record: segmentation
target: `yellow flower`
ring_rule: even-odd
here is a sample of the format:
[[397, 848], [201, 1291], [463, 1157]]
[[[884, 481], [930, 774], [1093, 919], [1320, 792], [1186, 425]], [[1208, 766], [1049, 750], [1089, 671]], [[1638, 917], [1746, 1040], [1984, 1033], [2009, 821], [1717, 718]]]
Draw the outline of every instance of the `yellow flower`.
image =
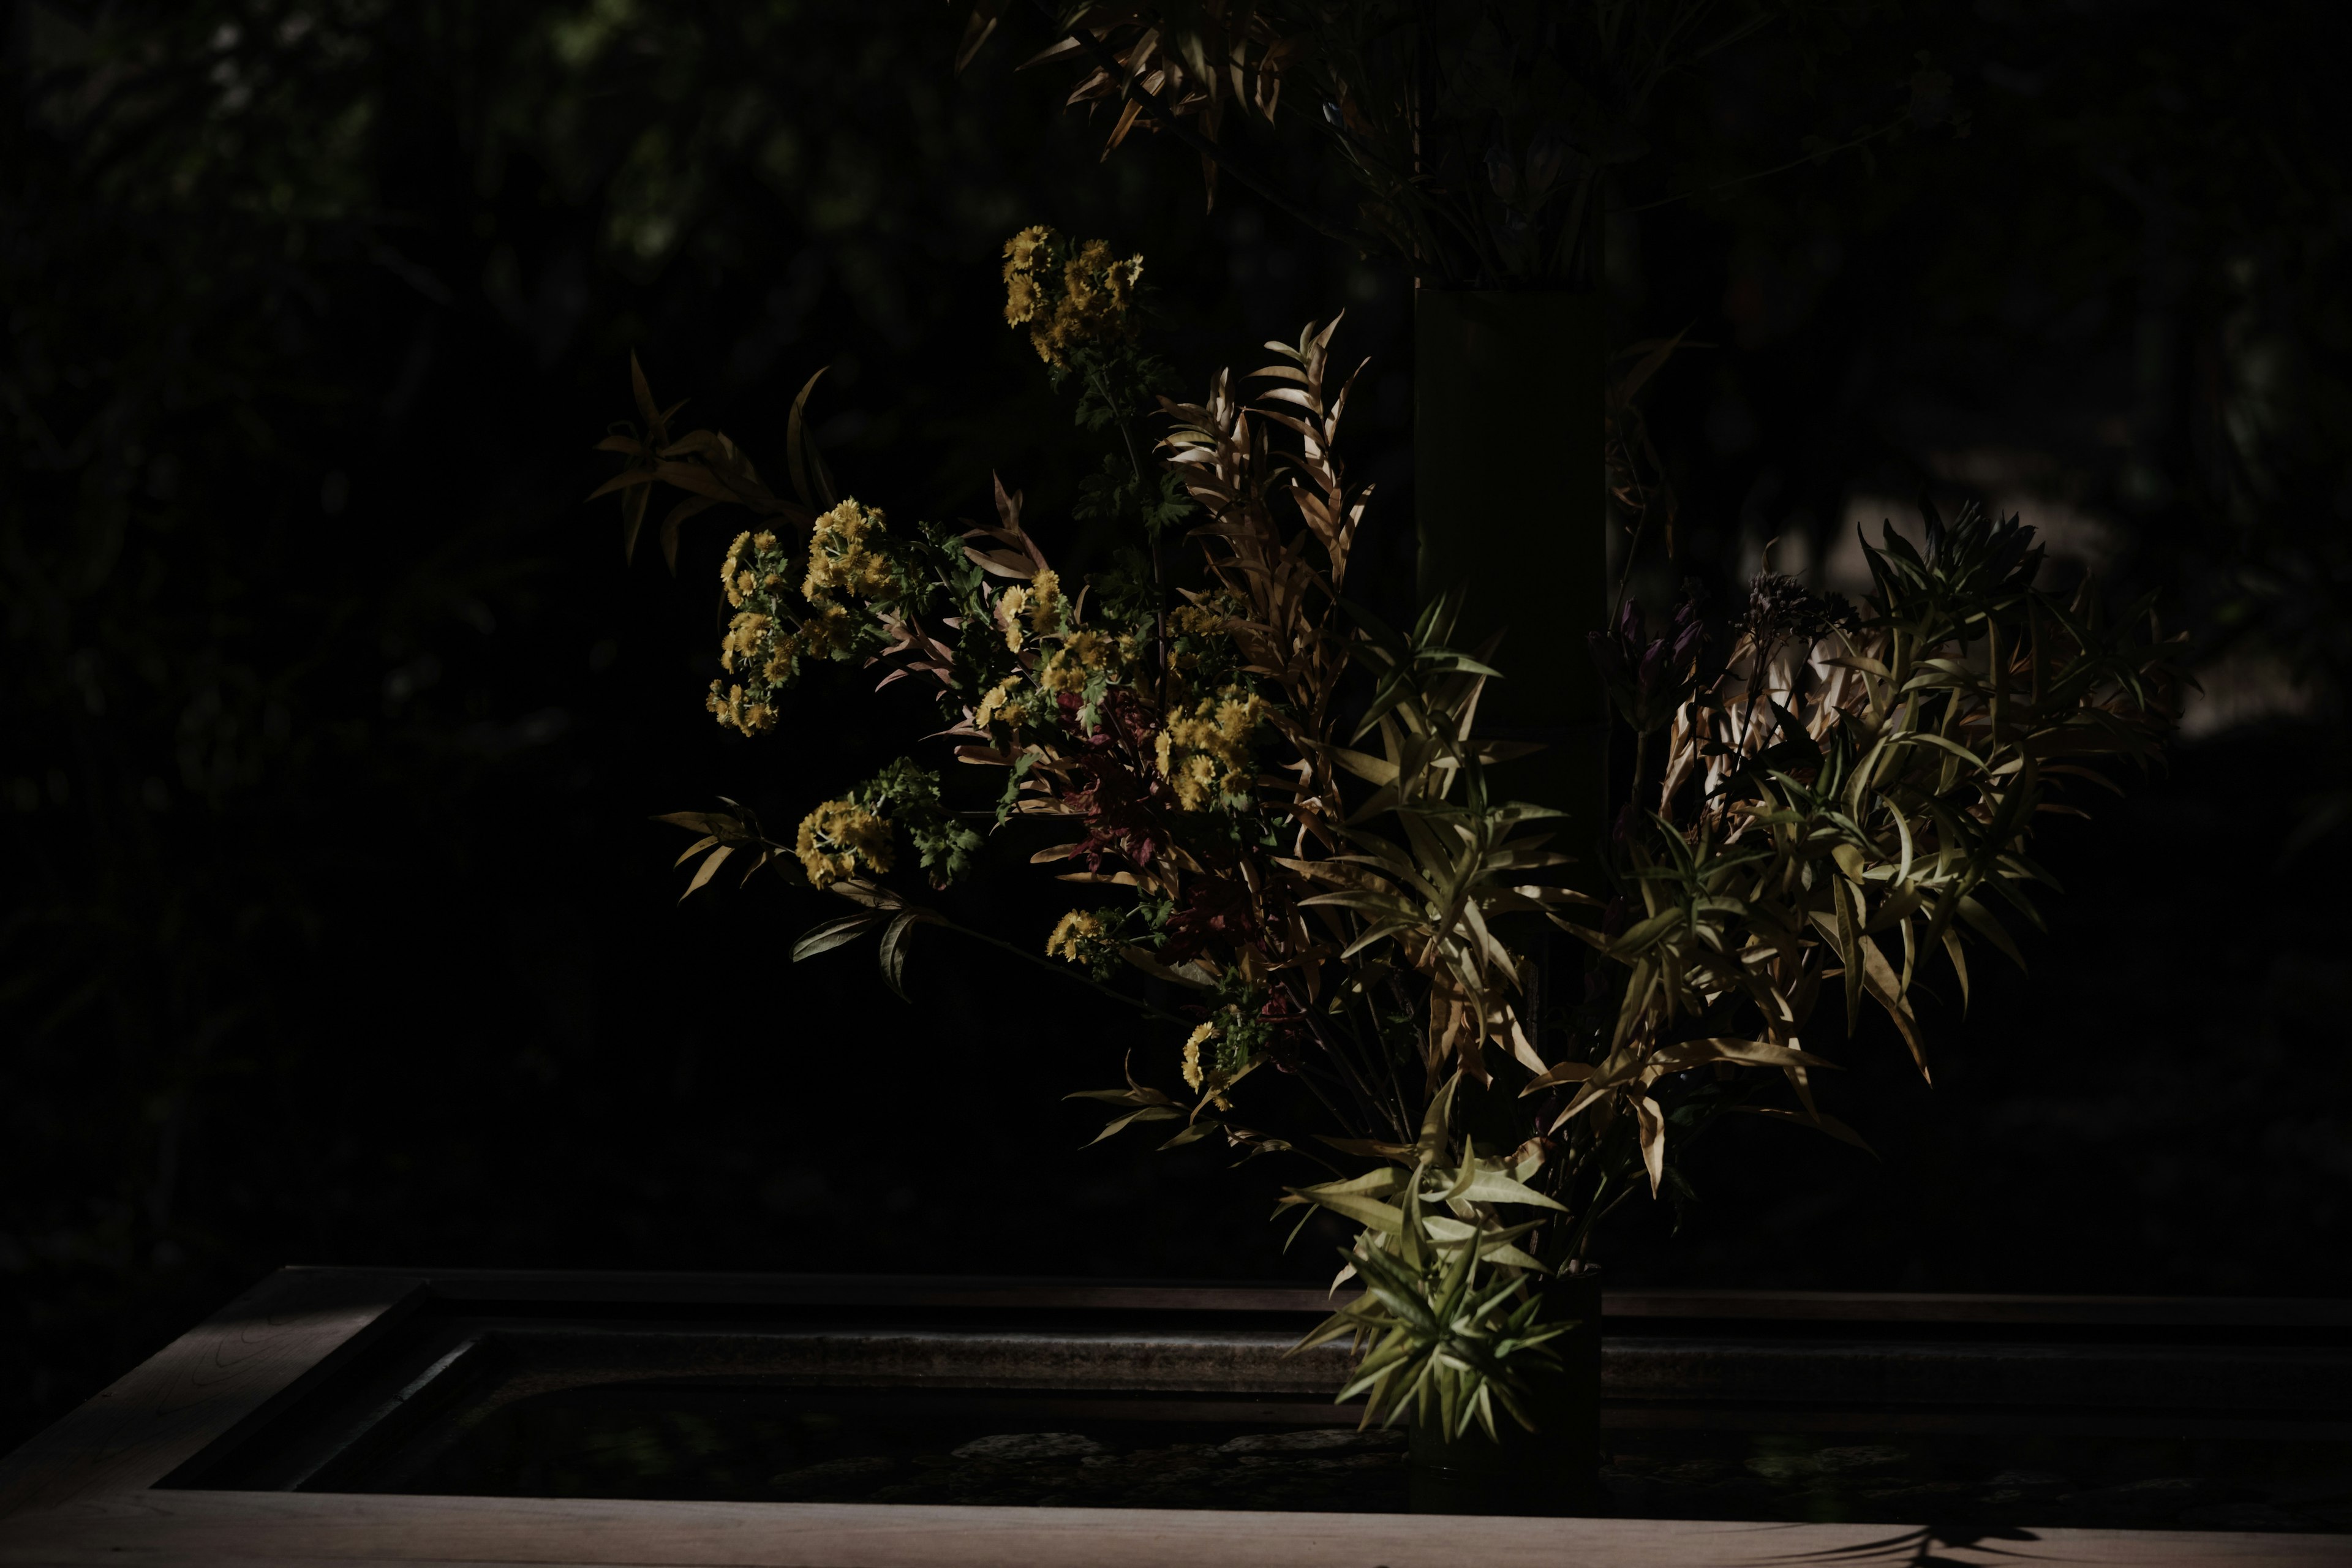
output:
[[1056, 629], [1062, 599], [1058, 575], [1052, 568], [1045, 568], [1035, 574], [1023, 596], [1027, 605], [1033, 629], [1041, 636]]
[[1008, 325], [1017, 326], [1033, 322], [1045, 301], [1045, 291], [1035, 273], [1060, 239], [1054, 230], [1043, 226], [1033, 226], [1015, 234], [1005, 245], [1003, 276], [1008, 290], [1004, 314]]
[[721, 646], [722, 667], [731, 673], [736, 671], [738, 657], [743, 658], [747, 666], [761, 644], [769, 636], [774, 624], [771, 616], [746, 609], [734, 616]]
[[1250, 784], [1248, 741], [1267, 712], [1263, 698], [1235, 686], [1193, 705], [1190, 710], [1176, 709], [1154, 742], [1158, 770], [1172, 784], [1181, 810], [1205, 810], [1220, 793], [1236, 796], [1247, 794]]
[[719, 577], [731, 608], [743, 608], [743, 595], [751, 591], [749, 583], [739, 586], [739, 580], [744, 575], [740, 571], [740, 557], [745, 547], [753, 542], [752, 536], [748, 531], [739, 534], [730, 546], [722, 563]]
[[893, 857], [889, 822], [851, 801], [843, 799], [823, 803], [799, 824], [795, 851], [812, 884], [820, 889], [854, 875], [861, 859], [872, 871], [886, 872], [891, 868]]
[[1216, 709], [1215, 734], [1222, 746], [1236, 753], [1258, 722], [1265, 707], [1263, 700], [1254, 694], [1246, 692], [1238, 698], [1229, 693], [1220, 700]]
[[1007, 241], [1003, 253], [1007, 274], [1032, 269], [1041, 251], [1049, 249], [1059, 236], [1047, 226], [1033, 226], [1018, 232]]
[[1026, 586], [1015, 585], [1000, 595], [997, 604], [997, 613], [1008, 648], [1018, 653], [1024, 645], [1024, 636], [1021, 621], [1030, 591]]
[[1070, 353], [1078, 348], [1133, 335], [1132, 306], [1142, 267], [1141, 256], [1118, 258], [1105, 240], [1088, 240], [1072, 251], [1064, 237], [1049, 228], [1034, 226], [1015, 235], [1005, 246], [1003, 277], [1008, 289], [1004, 314], [1009, 326], [1029, 326], [1032, 344], [1044, 361], [1058, 369], [1067, 369]]
[[[740, 532], [730, 545], [721, 575], [722, 585], [734, 610], [719, 645], [722, 668], [742, 684], [715, 686], [705, 704], [721, 725], [750, 735], [774, 727], [776, 690], [795, 679], [803, 659], [836, 656], [855, 641], [850, 608], [833, 599], [814, 595], [804, 605], [792, 596], [783, 573], [791, 567], [787, 543], [775, 531]], [[859, 543], [878, 528], [880, 517], [857, 509], [835, 516], [827, 539], [866, 549], [866, 556], [849, 561], [849, 576], [856, 586], [871, 588], [876, 569], [887, 570], [887, 562]], [[826, 570], [837, 574], [838, 561], [828, 555]]]
[[1205, 810], [1214, 802], [1218, 775], [1214, 761], [1204, 754], [1195, 753], [1187, 757], [1171, 777], [1181, 810], [1194, 812]]
[[744, 687], [714, 680], [706, 698], [706, 709], [716, 716], [721, 726], [737, 730], [747, 736], [754, 735], [774, 725], [774, 714], [769, 707], [756, 700], [747, 703]]
[[1224, 632], [1230, 616], [1222, 609], [1210, 605], [1186, 605], [1172, 612], [1170, 618], [1173, 629], [1179, 634], [1200, 637], [1221, 635]]
[[1135, 650], [1132, 638], [1117, 638], [1097, 630], [1083, 629], [1071, 636], [1039, 666], [1035, 679], [1048, 690], [1083, 692], [1096, 673], [1103, 673], [1114, 679], [1120, 679]]
[[1004, 314], [1008, 325], [1019, 326], [1033, 321], [1042, 297], [1034, 279], [1024, 272], [1014, 272], [1007, 279], [1008, 292]]
[[1050, 935], [1045, 950], [1049, 956], [1064, 958], [1073, 963], [1083, 962], [1086, 956], [1080, 944], [1100, 940], [1104, 934], [1104, 923], [1098, 915], [1091, 911], [1072, 910], [1062, 917]]
[[1026, 721], [1025, 706], [1011, 699], [1022, 678], [1017, 674], [1007, 678], [983, 696], [973, 715], [974, 726], [985, 731], [992, 722], [1000, 722], [1017, 730]]
[[879, 510], [864, 508], [853, 499], [845, 500], [817, 520], [812, 533], [808, 564], [802, 586], [803, 595], [814, 601], [830, 590], [866, 599], [888, 599], [899, 592], [895, 573], [886, 553], [869, 545], [868, 539], [882, 532], [885, 519]]
[[1183, 1046], [1181, 1075], [1188, 1088], [1198, 1090], [1205, 1080], [1201, 1060], [1202, 1047], [1220, 1037], [1220, 1032], [1214, 1023], [1202, 1023], [1193, 1031]]

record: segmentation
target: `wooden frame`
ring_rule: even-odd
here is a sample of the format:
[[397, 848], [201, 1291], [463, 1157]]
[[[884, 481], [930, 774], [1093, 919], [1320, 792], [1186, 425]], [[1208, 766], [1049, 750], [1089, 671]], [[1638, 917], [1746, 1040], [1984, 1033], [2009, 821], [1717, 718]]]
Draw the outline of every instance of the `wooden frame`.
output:
[[[1573, 1563], [1694, 1568], [1705, 1564], [2091, 1563], [2162, 1565], [2344, 1563], [2352, 1551], [2344, 1536], [2050, 1529], [1950, 1539], [1923, 1527], [1066, 1509], [541, 1500], [190, 1489], [158, 1486], [228, 1432], [267, 1421], [311, 1383], [354, 1361], [426, 1301], [561, 1299], [571, 1303], [854, 1303], [883, 1297], [944, 1307], [1130, 1307], [1144, 1299], [1201, 1311], [1303, 1314], [1323, 1307], [1317, 1290], [1070, 1286], [943, 1280], [854, 1281], [733, 1276], [625, 1276], [289, 1268], [268, 1278], [0, 1464], [0, 1563], [401, 1563], [758, 1564], [786, 1568], [1072, 1568], [1112, 1562], [1144, 1568], [1514, 1568]], [[2047, 1324], [2130, 1322], [2175, 1331], [2212, 1324], [2342, 1342], [2352, 1307], [2336, 1302], [2207, 1302], [2080, 1298], [1914, 1297], [1652, 1291], [1612, 1297], [1611, 1319]]]

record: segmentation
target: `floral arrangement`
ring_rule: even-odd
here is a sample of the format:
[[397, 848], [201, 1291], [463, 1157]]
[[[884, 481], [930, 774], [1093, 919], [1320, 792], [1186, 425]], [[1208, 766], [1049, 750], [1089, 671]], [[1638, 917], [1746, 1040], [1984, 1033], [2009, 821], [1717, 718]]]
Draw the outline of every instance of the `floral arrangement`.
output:
[[[1765, 1115], [1862, 1142], [1815, 1103], [1824, 990], [1840, 994], [1843, 1028], [1881, 1009], [1927, 1070], [1915, 995], [1940, 963], [1967, 995], [1971, 942], [2018, 957], [2010, 928], [2032, 920], [2031, 834], [2064, 786], [2151, 757], [2172, 720], [2170, 657], [2145, 605], [2110, 622], [2088, 588], [2065, 600], [2037, 589], [2032, 531], [1971, 509], [1929, 525], [1924, 551], [1888, 530], [1866, 552], [1874, 589], [1859, 606], [1768, 574], [1727, 619], [1709, 620], [1690, 594], [1657, 626], [1630, 601], [1592, 645], [1631, 747], [1630, 787], [1613, 824], [1579, 823], [1497, 790], [1493, 770], [1527, 748], [1482, 738], [1476, 717], [1499, 627], [1462, 647], [1450, 599], [1394, 628], [1345, 598], [1351, 548], [1370, 498], [1337, 456], [1350, 385], [1330, 353], [1339, 321], [1311, 326], [1244, 378], [1220, 371], [1198, 403], [1155, 395], [1168, 371], [1142, 347], [1141, 260], [1032, 228], [1006, 246], [1007, 316], [1104, 437], [1108, 456], [1080, 506], [1129, 526], [1139, 546], [1129, 566], [1089, 582], [1065, 581], [1001, 481], [986, 524], [905, 523], [835, 490], [794, 409], [785, 439], [793, 495], [779, 496], [723, 434], [673, 435], [637, 372], [638, 424], [609, 435], [631, 547], [656, 486], [684, 492], [662, 529], [719, 503], [752, 513], [721, 568], [730, 620], [708, 704], [719, 724], [759, 736], [813, 671], [844, 665], [930, 691], [953, 759], [992, 783], [955, 805], [936, 769], [905, 758], [843, 797], [816, 804], [784, 842], [740, 806], [666, 818], [693, 832], [691, 894], [730, 863], [826, 891], [851, 907], [799, 940], [795, 961], [873, 935], [887, 979], [900, 987], [912, 929], [955, 924], [919, 895], [971, 875], [991, 835], [1045, 830], [1031, 861], [1084, 895], [1035, 949], [965, 931], [1136, 1006], [1165, 1032], [1116, 1087], [1082, 1092], [1113, 1111], [1102, 1135], [1145, 1131], [1171, 1149], [1207, 1140], [1288, 1163], [1284, 1210], [1335, 1213], [1360, 1228], [1339, 1277], [1363, 1286], [1316, 1335], [1358, 1337], [1368, 1420], [1410, 1414], [1454, 1436], [1537, 1422], [1529, 1393], [1568, 1323], [1550, 1309], [1546, 1281], [1590, 1267], [1599, 1225], [1633, 1196], [1675, 1192], [1679, 1154], [1727, 1114]], [[1163, 1009], [1121, 979], [1140, 973], [1189, 1000]]]

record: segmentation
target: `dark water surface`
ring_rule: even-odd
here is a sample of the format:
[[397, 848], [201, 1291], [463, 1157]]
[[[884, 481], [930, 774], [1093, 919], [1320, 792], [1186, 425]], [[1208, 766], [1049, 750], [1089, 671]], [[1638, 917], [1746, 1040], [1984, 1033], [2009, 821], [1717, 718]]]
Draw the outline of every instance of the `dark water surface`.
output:
[[[1403, 1433], [1301, 1425], [1307, 1409], [1234, 1400], [924, 1394], [641, 1384], [565, 1389], [469, 1410], [336, 1482], [336, 1489], [469, 1495], [1386, 1512], [1408, 1509]], [[1606, 1432], [1604, 1479], [1618, 1515], [1663, 1519], [1958, 1523], [1978, 1528], [2039, 1527], [2352, 1531], [2352, 1441], [1938, 1432], [1771, 1431], [1768, 1415], [1752, 1430], [1623, 1427]]]

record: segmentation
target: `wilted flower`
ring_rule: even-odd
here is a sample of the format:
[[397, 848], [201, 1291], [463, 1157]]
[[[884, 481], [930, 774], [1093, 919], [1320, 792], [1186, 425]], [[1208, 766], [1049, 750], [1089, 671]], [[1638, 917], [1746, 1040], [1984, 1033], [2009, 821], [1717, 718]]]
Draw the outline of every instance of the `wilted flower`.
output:
[[1753, 641], [1760, 645], [1788, 640], [1816, 641], [1834, 631], [1858, 626], [1859, 616], [1851, 603], [1839, 594], [1815, 595], [1787, 575], [1766, 571], [1759, 573], [1750, 582], [1745, 628]]
[[1696, 584], [1686, 584], [1684, 595], [1661, 636], [1650, 638], [1641, 608], [1630, 599], [1624, 604], [1614, 632], [1591, 632], [1587, 636], [1606, 691], [1638, 734], [1647, 735], [1665, 727], [1690, 698], [1697, 680], [1697, 664], [1706, 638]]

